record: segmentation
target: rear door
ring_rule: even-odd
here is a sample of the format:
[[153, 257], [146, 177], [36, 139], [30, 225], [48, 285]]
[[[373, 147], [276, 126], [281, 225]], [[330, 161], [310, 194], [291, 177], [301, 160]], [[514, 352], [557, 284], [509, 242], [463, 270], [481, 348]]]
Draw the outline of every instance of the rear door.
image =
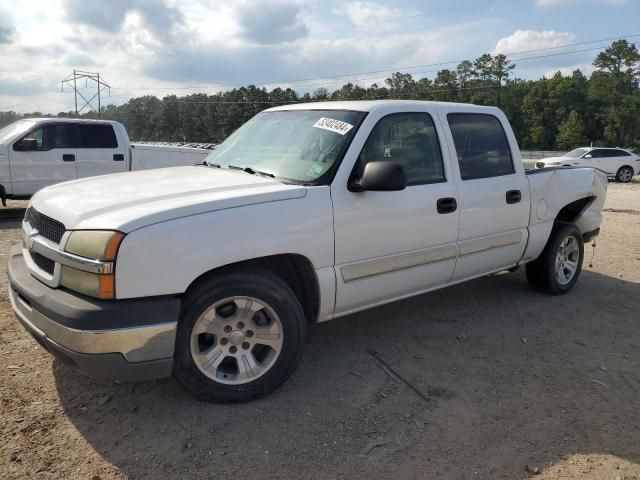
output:
[[[449, 143], [453, 145], [452, 162], [456, 167], [459, 196], [460, 230], [458, 241], [459, 255], [452, 281], [456, 281], [496, 271], [516, 264], [523, 254], [528, 237], [528, 224], [530, 208], [529, 187], [523, 168], [515, 138], [503, 114], [491, 108], [490, 113], [459, 113], [445, 106], [446, 115], [443, 121], [449, 125]], [[503, 125], [508, 127], [508, 136]]]
[[[76, 157], [76, 149], [73, 144], [72, 125], [57, 122], [49, 124], [39, 125], [21, 138], [13, 143], [9, 151], [9, 157], [14, 195], [31, 195], [40, 189], [53, 184], [78, 178], [75, 161]], [[36, 139], [37, 145], [35, 150], [25, 151], [22, 146], [22, 141], [26, 138]]]
[[623, 150], [617, 149], [603, 149], [603, 157], [601, 161], [602, 167], [601, 167], [607, 174], [615, 175], [620, 167], [627, 165], [633, 168], [634, 166], [631, 161], [631, 155]]
[[78, 170], [78, 178], [88, 177], [112, 173], [123, 172], [128, 170], [126, 159], [127, 146], [119, 143], [113, 125], [101, 123], [80, 123], [75, 126], [78, 147], [76, 162]]

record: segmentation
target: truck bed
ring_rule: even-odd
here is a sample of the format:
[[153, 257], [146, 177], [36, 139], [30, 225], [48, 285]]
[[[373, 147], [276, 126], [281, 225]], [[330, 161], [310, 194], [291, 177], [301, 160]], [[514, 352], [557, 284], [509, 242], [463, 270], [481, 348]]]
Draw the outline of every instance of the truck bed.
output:
[[211, 150], [200, 148], [159, 145], [132, 143], [131, 146], [132, 155], [131, 164], [131, 170], [140, 170], [173, 166], [188, 166], [202, 163], [206, 157], [211, 153]]

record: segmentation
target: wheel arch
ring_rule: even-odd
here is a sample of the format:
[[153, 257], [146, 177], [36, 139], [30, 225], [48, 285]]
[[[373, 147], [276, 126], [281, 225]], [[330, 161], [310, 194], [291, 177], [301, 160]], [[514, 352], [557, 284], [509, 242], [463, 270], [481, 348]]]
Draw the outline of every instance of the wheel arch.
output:
[[292, 290], [298, 299], [303, 309], [307, 323], [316, 323], [319, 314], [320, 302], [319, 282], [312, 263], [307, 257], [299, 254], [276, 254], [267, 256], [244, 260], [217, 267], [202, 274], [194, 280], [185, 291], [186, 296], [214, 275], [223, 275], [228, 272], [251, 269], [261, 269], [269, 271], [280, 277]]
[[571, 202], [562, 207], [558, 212], [555, 219], [555, 223], [575, 223], [583, 214], [595, 200], [597, 198], [594, 194], [590, 196], [586, 196]]

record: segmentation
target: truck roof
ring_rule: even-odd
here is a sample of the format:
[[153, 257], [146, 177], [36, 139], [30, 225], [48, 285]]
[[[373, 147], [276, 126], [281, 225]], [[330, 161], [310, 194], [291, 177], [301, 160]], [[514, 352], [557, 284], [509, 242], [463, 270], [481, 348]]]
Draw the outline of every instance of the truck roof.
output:
[[27, 120], [37, 122], [60, 123], [90, 123], [119, 124], [119, 122], [111, 120], [93, 119], [79, 119], [75, 118], [53, 117], [37, 117], [33, 118], [24, 118], [20, 120]]
[[332, 101], [322, 102], [300, 103], [284, 105], [267, 109], [266, 111], [305, 110], [345, 110], [366, 112], [370, 112], [378, 108], [391, 105], [402, 105], [406, 107], [415, 106], [457, 106], [462, 107], [467, 111], [477, 110], [481, 111], [494, 110], [498, 108], [463, 103], [428, 101], [406, 100], [367, 100], [365, 101]]

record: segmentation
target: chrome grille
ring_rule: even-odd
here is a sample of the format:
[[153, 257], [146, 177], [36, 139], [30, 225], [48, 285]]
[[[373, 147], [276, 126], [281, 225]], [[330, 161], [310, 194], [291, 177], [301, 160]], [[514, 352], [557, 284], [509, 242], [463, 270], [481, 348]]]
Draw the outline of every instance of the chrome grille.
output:
[[25, 218], [32, 228], [37, 230], [41, 236], [57, 244], [59, 244], [66, 230], [64, 224], [45, 215], [40, 213], [32, 207], [27, 210]]
[[55, 263], [54, 261], [36, 252], [29, 252], [30, 255], [35, 264], [42, 270], [52, 275], [54, 271]]

